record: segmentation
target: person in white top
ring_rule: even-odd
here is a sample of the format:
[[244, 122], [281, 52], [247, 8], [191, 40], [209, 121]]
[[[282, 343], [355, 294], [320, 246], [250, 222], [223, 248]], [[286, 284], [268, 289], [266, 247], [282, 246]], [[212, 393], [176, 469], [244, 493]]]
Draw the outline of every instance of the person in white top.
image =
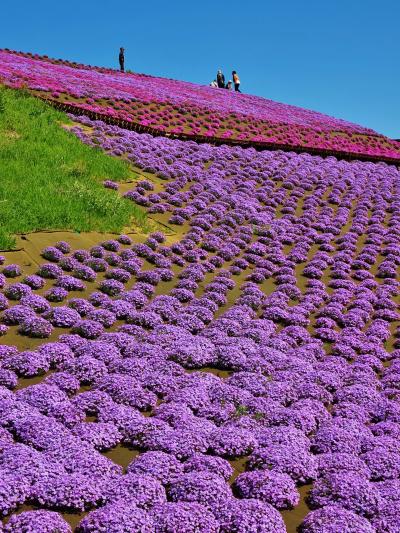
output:
[[214, 79], [210, 84], [211, 87], [217, 88], [218, 86], [217, 81]]
[[236, 71], [232, 71], [232, 75], [234, 86], [236, 92], [241, 92], [240, 89], [240, 80], [238, 75]]

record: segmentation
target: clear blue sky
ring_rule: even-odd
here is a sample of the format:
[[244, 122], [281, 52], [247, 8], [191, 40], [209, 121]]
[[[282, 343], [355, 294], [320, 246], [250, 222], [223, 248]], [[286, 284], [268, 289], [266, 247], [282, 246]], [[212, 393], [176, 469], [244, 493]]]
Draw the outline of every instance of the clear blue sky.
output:
[[207, 84], [215, 77], [216, 70], [221, 66], [227, 75], [235, 68], [240, 75], [243, 91], [316, 110], [370, 127], [393, 138], [400, 138], [400, 66], [399, 34], [400, 2], [393, 0], [280, 0], [184, 0], [122, 0], [113, 2], [101, 0], [37, 0], [5, 1], [1, 7], [2, 26], [0, 36], [0, 46], [104, 66], [117, 66], [118, 46], [126, 47], [126, 67], [135, 71]]

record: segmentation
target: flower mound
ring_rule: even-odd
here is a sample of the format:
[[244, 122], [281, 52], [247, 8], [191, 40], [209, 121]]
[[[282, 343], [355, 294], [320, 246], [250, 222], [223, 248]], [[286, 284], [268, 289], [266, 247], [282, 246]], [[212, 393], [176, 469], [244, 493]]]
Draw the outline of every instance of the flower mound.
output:
[[12, 516], [4, 528], [5, 533], [72, 533], [72, 530], [70, 526], [58, 513], [44, 510], [36, 510], [34, 511], [26, 511], [16, 515]]
[[293, 481], [288, 475], [265, 471], [256, 471], [252, 472], [246, 472], [240, 475], [236, 480], [234, 486], [240, 496], [244, 498], [253, 498], [261, 500], [271, 504], [278, 509], [286, 509], [291, 508], [299, 503], [300, 496]]
[[174, 533], [179, 531], [181, 533], [219, 533], [219, 524], [213, 515], [202, 505], [195, 503], [180, 503], [165, 503], [161, 505], [157, 505], [152, 511], [152, 516], [155, 521], [155, 533]]
[[50, 336], [53, 330], [52, 324], [46, 320], [42, 318], [38, 317], [28, 317], [21, 323], [18, 329], [19, 333], [30, 337], [41, 338], [46, 338]]
[[197, 473], [190, 473], [182, 475], [175, 481], [171, 483], [168, 493], [170, 498], [175, 502], [179, 501], [192, 502], [196, 502], [203, 505], [212, 511], [218, 509], [226, 500], [231, 498], [232, 494], [229, 486], [221, 477], [209, 472], [201, 472]]
[[375, 528], [371, 525], [367, 519], [337, 505], [329, 505], [320, 509], [313, 511], [307, 515], [302, 524], [301, 529], [301, 533], [376, 533]]
[[139, 508], [148, 509], [152, 507], [156, 504], [162, 503], [166, 501], [166, 497], [165, 490], [159, 481], [148, 475], [138, 475], [133, 473], [129, 473], [121, 478], [117, 478], [108, 489], [106, 497], [108, 501], [118, 501], [119, 499], [123, 499], [127, 501], [133, 501]]
[[0, 492], [0, 514], [4, 516], [16, 509], [19, 505], [24, 503], [29, 493], [29, 484], [27, 479], [15, 473], [10, 473], [6, 471], [1, 471]]
[[121, 500], [115, 503], [112, 503], [91, 512], [80, 522], [77, 531], [80, 533], [124, 533], [129, 532], [154, 533], [154, 526], [153, 521], [149, 515], [143, 510], [138, 508], [135, 504]]
[[267, 503], [255, 499], [241, 500], [232, 499], [226, 503], [226, 505], [217, 516], [221, 526], [220, 533], [248, 533], [254, 531], [258, 533], [286, 533], [286, 528], [280, 513]]
[[310, 501], [313, 506], [323, 506], [338, 503], [347, 509], [361, 515], [368, 517], [374, 516], [382, 505], [382, 500], [374, 484], [356, 474], [352, 473], [340, 472], [342, 473], [328, 475], [327, 477], [318, 479], [314, 484], [313, 488], [310, 493]]
[[102, 490], [98, 480], [93, 476], [75, 473], [61, 475], [48, 479], [44, 478], [38, 481], [34, 488], [34, 498], [39, 504], [52, 507], [60, 510], [67, 509], [73, 512], [83, 511], [101, 502], [102, 498]]
[[149, 451], [138, 456], [128, 467], [128, 473], [145, 474], [157, 479], [164, 485], [170, 484], [174, 480], [183, 472], [182, 465], [173, 455], [163, 452]]

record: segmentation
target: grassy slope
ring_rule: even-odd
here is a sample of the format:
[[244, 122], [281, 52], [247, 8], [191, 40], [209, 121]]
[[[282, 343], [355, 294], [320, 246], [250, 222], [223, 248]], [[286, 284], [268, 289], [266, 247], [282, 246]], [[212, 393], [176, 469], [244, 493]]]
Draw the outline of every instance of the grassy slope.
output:
[[40, 101], [23, 93], [0, 88], [0, 249], [10, 249], [14, 243], [13, 234], [39, 230], [69, 229], [77, 231], [119, 231], [134, 218], [138, 225], [145, 225], [145, 214], [136, 206], [120, 198], [115, 192], [103, 188], [102, 180], [124, 181], [130, 176], [127, 164], [83, 144], [71, 134], [62, 129], [59, 124], [69, 122], [65, 115], [50, 108]]

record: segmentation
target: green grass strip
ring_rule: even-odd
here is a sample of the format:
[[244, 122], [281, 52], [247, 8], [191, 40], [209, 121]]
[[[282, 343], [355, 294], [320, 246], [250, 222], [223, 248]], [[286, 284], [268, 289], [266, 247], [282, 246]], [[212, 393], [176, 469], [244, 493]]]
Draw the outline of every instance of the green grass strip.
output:
[[104, 154], [101, 150], [86, 146], [73, 135], [59, 126], [70, 122], [66, 115], [53, 109], [22, 91], [15, 91], [0, 87], [0, 250], [11, 249], [15, 243], [15, 234], [44, 230], [73, 230], [79, 232], [93, 231], [104, 232], [119, 232], [131, 222], [146, 228], [146, 215], [140, 208], [129, 202], [120, 198], [118, 194], [103, 187], [102, 180], [124, 181], [129, 178], [129, 168], [127, 163]]

